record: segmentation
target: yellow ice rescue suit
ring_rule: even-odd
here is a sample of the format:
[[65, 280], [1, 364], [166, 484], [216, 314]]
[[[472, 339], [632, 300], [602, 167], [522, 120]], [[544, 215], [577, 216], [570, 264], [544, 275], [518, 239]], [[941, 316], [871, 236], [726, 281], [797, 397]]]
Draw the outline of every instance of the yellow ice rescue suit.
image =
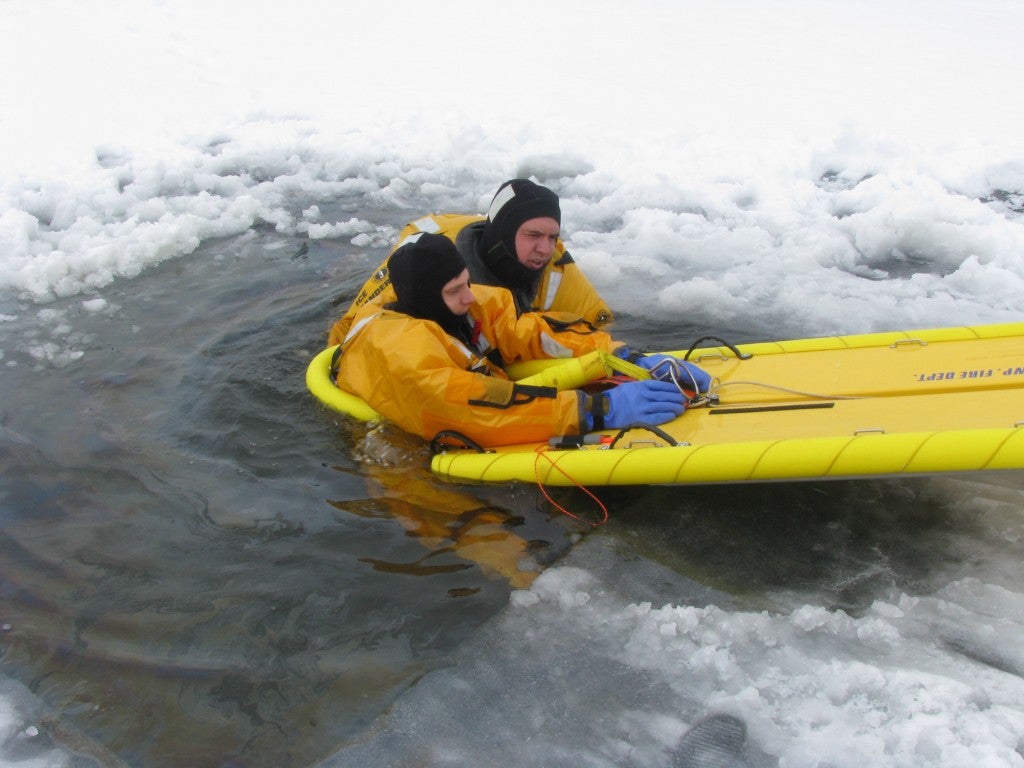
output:
[[[518, 314], [529, 312], [560, 312], [576, 316], [598, 329], [615, 319], [608, 306], [566, 250], [561, 237], [557, 240], [552, 258], [544, 268], [533, 292], [513, 289], [503, 283], [486, 265], [481, 256], [481, 237], [486, 217], [479, 215], [447, 214], [431, 214], [410, 223], [400, 232], [396, 248], [402, 245], [408, 237], [419, 232], [441, 234], [451, 239], [466, 262], [472, 283], [479, 285], [504, 286], [512, 292]], [[364, 284], [345, 314], [329, 331], [328, 345], [340, 344], [345, 337], [358, 310], [368, 303], [382, 306], [397, 299], [389, 279], [386, 259]]]
[[500, 365], [528, 360], [575, 357], [596, 350], [612, 352], [623, 344], [581, 322], [569, 327], [535, 312], [518, 316], [509, 290], [473, 284], [475, 301], [467, 314], [469, 346], [446, 333], [437, 322], [419, 319], [368, 302], [356, 313], [335, 365], [337, 386], [361, 398], [384, 417], [401, 428], [429, 440], [443, 430], [454, 430], [485, 446], [541, 441], [558, 434], [579, 434], [585, 421], [585, 397], [575, 390], [558, 392], [552, 387], [524, 386], [509, 380]]

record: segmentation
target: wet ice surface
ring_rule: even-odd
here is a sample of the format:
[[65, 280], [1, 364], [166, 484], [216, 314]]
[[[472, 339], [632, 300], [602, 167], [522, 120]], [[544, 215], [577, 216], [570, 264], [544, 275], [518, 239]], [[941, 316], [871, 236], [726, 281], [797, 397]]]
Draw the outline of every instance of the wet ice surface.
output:
[[[749, 728], [749, 743], [737, 765], [1011, 765], [1020, 763], [1024, 659], [1018, 640], [1022, 620], [1013, 559], [1021, 535], [1019, 478], [994, 477], [991, 484], [942, 480], [913, 500], [908, 489], [882, 489], [883, 495], [904, 496], [911, 518], [872, 535], [835, 530], [858, 522], [840, 508], [867, 500], [862, 490], [837, 488], [838, 504], [815, 520], [787, 523], [775, 545], [784, 551], [740, 553], [744, 542], [729, 540], [731, 524], [716, 526], [710, 518], [730, 511], [700, 509], [681, 522], [646, 522], [648, 536], [684, 550], [659, 554], [680, 570], [668, 570], [632, 549], [639, 536], [589, 538], [525, 592], [514, 592], [510, 607], [461, 648], [457, 663], [420, 681], [367, 736], [326, 763], [331, 766], [368, 764], [653, 766], [677, 764], [689, 751], [679, 743], [689, 726], [712, 712], [740, 717]], [[769, 534], [774, 512], [769, 503], [760, 526], [744, 514], [750, 537]], [[816, 550], [813, 539], [825, 535], [846, 552]], [[693, 525], [695, 542], [665, 533], [678, 526]], [[722, 561], [752, 557], [750, 568], [723, 569]], [[862, 510], [873, 524], [887, 515], [881, 506]], [[821, 578], [833, 571], [832, 602]], [[816, 572], [817, 594], [808, 594], [806, 582]], [[781, 495], [797, 501], [803, 494], [782, 487]], [[974, 568], [981, 559], [989, 560], [985, 577]], [[950, 494], [949, 507], [927, 496]], [[915, 542], [914, 522], [922, 525], [922, 541]], [[703, 584], [679, 572], [701, 573]], [[945, 586], [920, 591], [926, 582]]]

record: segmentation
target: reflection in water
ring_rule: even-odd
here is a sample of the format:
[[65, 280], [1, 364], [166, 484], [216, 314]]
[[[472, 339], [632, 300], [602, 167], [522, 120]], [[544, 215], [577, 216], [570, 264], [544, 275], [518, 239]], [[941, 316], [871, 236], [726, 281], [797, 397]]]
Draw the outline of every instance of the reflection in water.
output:
[[427, 565], [425, 561], [438, 555], [453, 551], [448, 548], [432, 552], [415, 561], [408, 563], [392, 563], [371, 558], [361, 558], [360, 561], [372, 565], [374, 569], [383, 572], [398, 573], [416, 576], [426, 576], [444, 573], [451, 573], [474, 567], [468, 563], [457, 563], [438, 565]]
[[[370, 428], [357, 424], [348, 424], [356, 449], [352, 452], [360, 462], [360, 474], [365, 480], [370, 500], [328, 500], [333, 507], [357, 516], [377, 518], [386, 515], [400, 522], [409, 535], [431, 551], [411, 562], [394, 562], [370, 558], [360, 559], [378, 570], [420, 576], [463, 570], [475, 562], [487, 575], [499, 577], [516, 589], [527, 588], [532, 582], [543, 564], [555, 559], [570, 543], [566, 522], [551, 520], [537, 509], [532, 490], [520, 497], [535, 508], [515, 511], [488, 502], [484, 496], [499, 498], [506, 503], [516, 498], [507, 488], [468, 487], [445, 484], [429, 472], [429, 448], [420, 440], [384, 423]], [[456, 594], [472, 594], [476, 591], [456, 590]]]

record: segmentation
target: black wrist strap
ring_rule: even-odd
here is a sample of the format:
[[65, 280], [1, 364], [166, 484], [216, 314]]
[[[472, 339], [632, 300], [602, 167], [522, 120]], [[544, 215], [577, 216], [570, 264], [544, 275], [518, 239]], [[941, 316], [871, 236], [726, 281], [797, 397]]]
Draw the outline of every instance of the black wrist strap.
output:
[[602, 393], [598, 393], [591, 396], [590, 410], [593, 420], [593, 430], [598, 431], [605, 429], [605, 417], [608, 412], [609, 402], [607, 396]]

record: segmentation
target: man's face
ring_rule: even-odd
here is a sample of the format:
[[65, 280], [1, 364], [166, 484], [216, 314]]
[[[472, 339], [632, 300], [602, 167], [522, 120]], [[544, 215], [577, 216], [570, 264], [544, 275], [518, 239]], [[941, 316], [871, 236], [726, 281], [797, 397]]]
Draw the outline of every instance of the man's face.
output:
[[442, 297], [449, 310], [454, 314], [460, 316], [465, 314], [476, 299], [470, 289], [470, 276], [468, 270], [464, 270], [461, 274], [444, 285], [442, 289]]
[[557, 220], [547, 217], [540, 217], [527, 220], [518, 229], [515, 239], [516, 254], [519, 262], [524, 266], [530, 269], [537, 270], [543, 269], [551, 259], [560, 231], [560, 226]]

